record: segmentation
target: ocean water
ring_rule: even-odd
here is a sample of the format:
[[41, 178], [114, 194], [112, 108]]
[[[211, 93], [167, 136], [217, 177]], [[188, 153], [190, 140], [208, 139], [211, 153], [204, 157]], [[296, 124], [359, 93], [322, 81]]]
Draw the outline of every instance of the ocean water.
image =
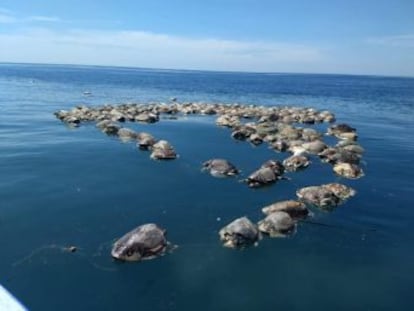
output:
[[[414, 282], [414, 164], [414, 79], [365, 76], [225, 73], [68, 66], [0, 64], [0, 282], [22, 301], [30, 310], [359, 310], [413, 310], [412, 289]], [[264, 146], [255, 147], [231, 139], [229, 130], [214, 126], [214, 117], [191, 117], [145, 125], [127, 124], [132, 128], [149, 132], [172, 143], [180, 155], [179, 160], [164, 162], [151, 161], [147, 152], [139, 151], [135, 146], [104, 135], [90, 123], [75, 129], [67, 127], [53, 116], [53, 112], [80, 104], [99, 105], [110, 103], [168, 101], [171, 96], [186, 101], [308, 106], [333, 111], [339, 120], [357, 128], [360, 142], [366, 150], [362, 164], [366, 176], [358, 180], [348, 180], [335, 176], [330, 167], [313, 158], [311, 166], [305, 171], [288, 174], [292, 179], [255, 191], [234, 179], [218, 179], [200, 172], [200, 163], [212, 157], [228, 158], [242, 169], [242, 178], [270, 158], [284, 159], [288, 154], [278, 154]], [[218, 239], [219, 228], [238, 217], [246, 215], [255, 222], [262, 218], [260, 208], [275, 201], [294, 198], [297, 188], [337, 181], [357, 189], [357, 195], [330, 213], [314, 210], [314, 221], [328, 226], [300, 223], [294, 236], [283, 239], [263, 239], [257, 247], [236, 251], [222, 247]], [[146, 222], [155, 222], [168, 229], [168, 239], [179, 246], [174, 252], [151, 261], [136, 263], [118, 263], [110, 258], [110, 249], [114, 240], [135, 227]], [[61, 248], [75, 244], [79, 249], [74, 253], [65, 252]]]

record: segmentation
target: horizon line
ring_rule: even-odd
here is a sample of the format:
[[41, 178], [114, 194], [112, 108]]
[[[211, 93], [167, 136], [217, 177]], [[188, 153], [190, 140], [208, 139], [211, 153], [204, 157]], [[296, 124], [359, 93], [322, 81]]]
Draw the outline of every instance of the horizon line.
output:
[[375, 74], [349, 73], [320, 72], [294, 72], [296, 71], [288, 72], [267, 72], [255, 71], [233, 70], [225, 70], [203, 69], [170, 68], [146, 67], [133, 66], [112, 65], [108, 65], [72, 63], [59, 63], [15, 62], [0, 61], [0, 65], [17, 65], [48, 66], [58, 66], [81, 67], [90, 67], [122, 69], [134, 70], [163, 71], [174, 71], [187, 72], [189, 73], [194, 72], [198, 72], [226, 74], [248, 74], [271, 75], [328, 75], [365, 77], [380, 78], [403, 78], [414, 79], [414, 76], [406, 75], [397, 75]]

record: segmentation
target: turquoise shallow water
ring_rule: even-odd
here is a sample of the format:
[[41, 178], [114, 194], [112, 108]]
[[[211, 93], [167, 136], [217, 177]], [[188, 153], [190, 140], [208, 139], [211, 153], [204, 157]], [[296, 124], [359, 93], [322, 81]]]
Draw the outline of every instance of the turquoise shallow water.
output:
[[[412, 227], [414, 179], [414, 79], [323, 75], [281, 75], [145, 70], [136, 69], [64, 66], [14, 65], [2, 64], [0, 69], [0, 241], [2, 248], [0, 263], [0, 282], [18, 297], [30, 310], [116, 310], [120, 309], [163, 310], [333, 310], [413, 310], [410, 294], [414, 272], [414, 231]], [[328, 166], [314, 158], [308, 170], [290, 174], [292, 181], [281, 181], [273, 186], [255, 191], [232, 179], [217, 179], [200, 172], [200, 163], [212, 157], [227, 157], [242, 169], [243, 177], [269, 158], [283, 159], [287, 154], [277, 154], [263, 146], [256, 147], [233, 141], [228, 130], [215, 127], [213, 119], [206, 117], [166, 120], [150, 125], [128, 124], [132, 128], [151, 132], [154, 136], [170, 140], [181, 157], [177, 161], [159, 162], [149, 160], [149, 154], [138, 150], [134, 145], [103, 135], [91, 124], [75, 129], [67, 128], [52, 115], [55, 110], [72, 108], [76, 104], [99, 105], [104, 103], [166, 101], [173, 96], [179, 99], [211, 102], [298, 105], [333, 110], [339, 122], [346, 122], [358, 129], [359, 140], [366, 150], [363, 166], [367, 176], [358, 180], [346, 180], [336, 177]], [[233, 251], [222, 247], [218, 240], [217, 230], [233, 219], [245, 215], [255, 221], [261, 218], [260, 208], [277, 200], [293, 198], [297, 187], [339, 181], [355, 188], [358, 194], [331, 213], [315, 211], [314, 219], [331, 227], [301, 223], [293, 237], [286, 239], [263, 239], [258, 246], [244, 251]], [[174, 252], [156, 260], [134, 264], [119, 264], [109, 257], [112, 241], [141, 223], [156, 222], [168, 229], [168, 240], [180, 246]], [[74, 244], [80, 251], [72, 254], [62, 252], [61, 247]], [[90, 91], [92, 96], [84, 96], [83, 91]]]

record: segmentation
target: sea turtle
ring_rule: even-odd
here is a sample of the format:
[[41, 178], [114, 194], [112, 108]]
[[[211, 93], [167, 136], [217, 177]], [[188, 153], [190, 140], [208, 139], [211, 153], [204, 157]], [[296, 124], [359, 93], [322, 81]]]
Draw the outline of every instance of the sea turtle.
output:
[[299, 201], [293, 200], [286, 200], [284, 201], [276, 202], [263, 208], [262, 207], [262, 212], [267, 215], [270, 215], [271, 213], [278, 212], [282, 211], [287, 213], [294, 219], [306, 217], [309, 213], [309, 211], [304, 203]]
[[356, 191], [352, 188], [342, 184], [336, 183], [330, 183], [322, 185], [322, 187], [330, 191], [342, 201], [343, 201], [355, 195], [356, 193]]
[[145, 123], [154, 123], [158, 121], [159, 120], [159, 116], [153, 113], [145, 112], [144, 112], [135, 116], [135, 121]]
[[156, 142], [155, 138], [150, 134], [145, 132], [141, 132], [136, 135], [137, 137], [137, 145], [140, 149], [145, 150], [152, 148], [152, 147]]
[[263, 143], [263, 139], [259, 134], [255, 133], [254, 133], [250, 135], [249, 139], [250, 143], [252, 143], [254, 145], [259, 145]]
[[251, 245], [257, 243], [260, 238], [260, 234], [258, 230], [254, 224], [246, 217], [242, 217], [235, 220], [226, 226], [222, 228], [219, 232], [220, 239], [225, 247], [234, 248], [243, 248]]
[[317, 154], [321, 152], [327, 148], [327, 145], [323, 142], [319, 140], [313, 140], [315, 141], [303, 143], [302, 146], [308, 153], [313, 154]]
[[279, 152], [285, 152], [288, 148], [289, 147], [288, 143], [284, 140], [279, 139], [271, 143], [271, 148]]
[[239, 171], [233, 164], [228, 161], [224, 159], [212, 159], [207, 161], [202, 164], [203, 168], [201, 169], [206, 170], [208, 170], [212, 176], [217, 177], [233, 176], [238, 174], [240, 172]]
[[126, 234], [115, 242], [112, 249], [111, 254], [115, 259], [126, 261], [138, 261], [147, 259], [151, 259], [164, 254], [168, 247], [169, 243], [166, 239], [166, 231], [155, 224], [151, 223], [139, 226]]
[[164, 140], [161, 140], [152, 146], [153, 150], [150, 157], [153, 159], [160, 160], [168, 160], [177, 158], [177, 155], [170, 143]]
[[343, 148], [341, 147], [329, 147], [318, 154], [318, 155], [321, 159], [322, 162], [330, 163], [333, 164], [342, 162], [346, 163], [357, 164], [360, 162], [361, 156], [360, 154], [351, 151]]
[[353, 128], [347, 124], [341, 123], [342, 124], [337, 124], [333, 125], [328, 128], [327, 133], [328, 135], [332, 135], [336, 136], [342, 133], [349, 133], [356, 132], [356, 130], [357, 129]]
[[363, 171], [358, 165], [349, 163], [339, 162], [341, 163], [336, 163], [333, 167], [334, 172], [338, 175], [347, 178], [352, 179], [356, 179], [360, 178], [364, 176], [364, 172]]
[[135, 139], [137, 136], [137, 134], [132, 130], [128, 128], [120, 128], [117, 133], [118, 137], [123, 141], [127, 141], [133, 139]]
[[261, 168], [271, 168], [277, 176], [280, 176], [284, 174], [285, 170], [285, 168], [282, 163], [278, 160], [269, 160], [262, 164]]
[[108, 135], [117, 135], [118, 132], [120, 128], [120, 126], [114, 123], [110, 123], [101, 128], [102, 132], [103, 132]]
[[216, 124], [219, 126], [223, 126], [232, 128], [237, 126], [240, 125], [240, 121], [239, 117], [225, 114], [220, 116], [219, 116], [216, 121]]
[[283, 161], [283, 164], [287, 171], [292, 171], [292, 172], [296, 171], [300, 169], [303, 169], [309, 166], [310, 162], [308, 158], [306, 156], [302, 155], [294, 155], [287, 158]]
[[322, 186], [309, 186], [311, 187], [306, 187], [299, 189], [296, 193], [299, 199], [303, 200], [306, 203], [319, 207], [319, 208], [328, 210], [333, 208], [337, 206], [340, 202], [340, 198], [334, 194], [331, 190]]
[[296, 223], [291, 217], [288, 213], [282, 211], [278, 211], [270, 214], [264, 219], [258, 222], [258, 227], [259, 231], [267, 234], [271, 237], [283, 237], [293, 232], [295, 228]]
[[273, 169], [269, 167], [261, 167], [250, 175], [244, 180], [248, 185], [250, 187], [254, 188], [270, 184], [275, 182], [279, 179], [281, 179], [281, 176], [277, 175]]

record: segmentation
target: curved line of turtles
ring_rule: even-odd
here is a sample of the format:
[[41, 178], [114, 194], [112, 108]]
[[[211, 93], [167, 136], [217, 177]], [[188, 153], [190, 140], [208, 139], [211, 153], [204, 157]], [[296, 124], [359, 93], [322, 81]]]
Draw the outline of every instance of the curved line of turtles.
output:
[[[309, 155], [318, 156], [323, 163], [331, 164], [335, 174], [348, 179], [356, 179], [365, 175], [359, 164], [365, 149], [357, 142], [357, 130], [347, 124], [332, 124], [337, 120], [332, 112], [325, 110], [321, 111], [311, 108], [280, 106], [267, 106], [212, 103], [179, 103], [174, 99], [169, 103], [103, 105], [95, 107], [77, 106], [68, 111], [62, 110], [55, 112], [56, 117], [71, 127], [78, 127], [83, 122], [95, 122], [97, 127], [105, 134], [117, 136], [124, 141], [135, 141], [139, 149], [151, 151], [150, 158], [157, 160], [172, 160], [178, 157], [174, 148], [167, 140], [158, 140], [148, 132], [137, 132], [121, 125], [126, 122], [155, 123], [163, 117], [173, 119], [181, 116], [200, 115], [217, 115], [216, 125], [229, 128], [233, 139], [248, 142], [254, 145], [267, 143], [269, 147], [277, 152], [287, 152], [291, 154], [282, 161], [272, 159], [264, 163], [243, 181], [252, 189], [272, 184], [281, 179], [287, 179], [284, 175], [285, 171], [292, 172], [305, 169], [311, 164]], [[261, 209], [266, 217], [255, 224], [246, 217], [237, 218], [219, 231], [220, 240], [225, 247], [240, 249], [252, 245], [256, 245], [263, 235], [273, 237], [284, 237], [296, 231], [297, 223], [310, 215], [308, 207], [315, 207], [325, 210], [331, 210], [356, 194], [355, 190], [338, 182], [306, 187], [296, 190], [297, 199], [276, 202]], [[144, 224], [132, 230], [115, 242], [111, 254], [115, 259], [133, 261], [153, 258], [163, 254], [172, 247], [166, 238], [166, 231], [155, 224]], [[208, 171], [213, 177], [225, 177], [239, 174], [239, 169], [226, 159], [210, 159], [202, 164], [202, 169]], [[304, 126], [324, 122], [331, 123], [326, 133], [319, 132], [313, 128]], [[336, 136], [337, 144], [329, 147], [323, 140], [324, 135]]]

